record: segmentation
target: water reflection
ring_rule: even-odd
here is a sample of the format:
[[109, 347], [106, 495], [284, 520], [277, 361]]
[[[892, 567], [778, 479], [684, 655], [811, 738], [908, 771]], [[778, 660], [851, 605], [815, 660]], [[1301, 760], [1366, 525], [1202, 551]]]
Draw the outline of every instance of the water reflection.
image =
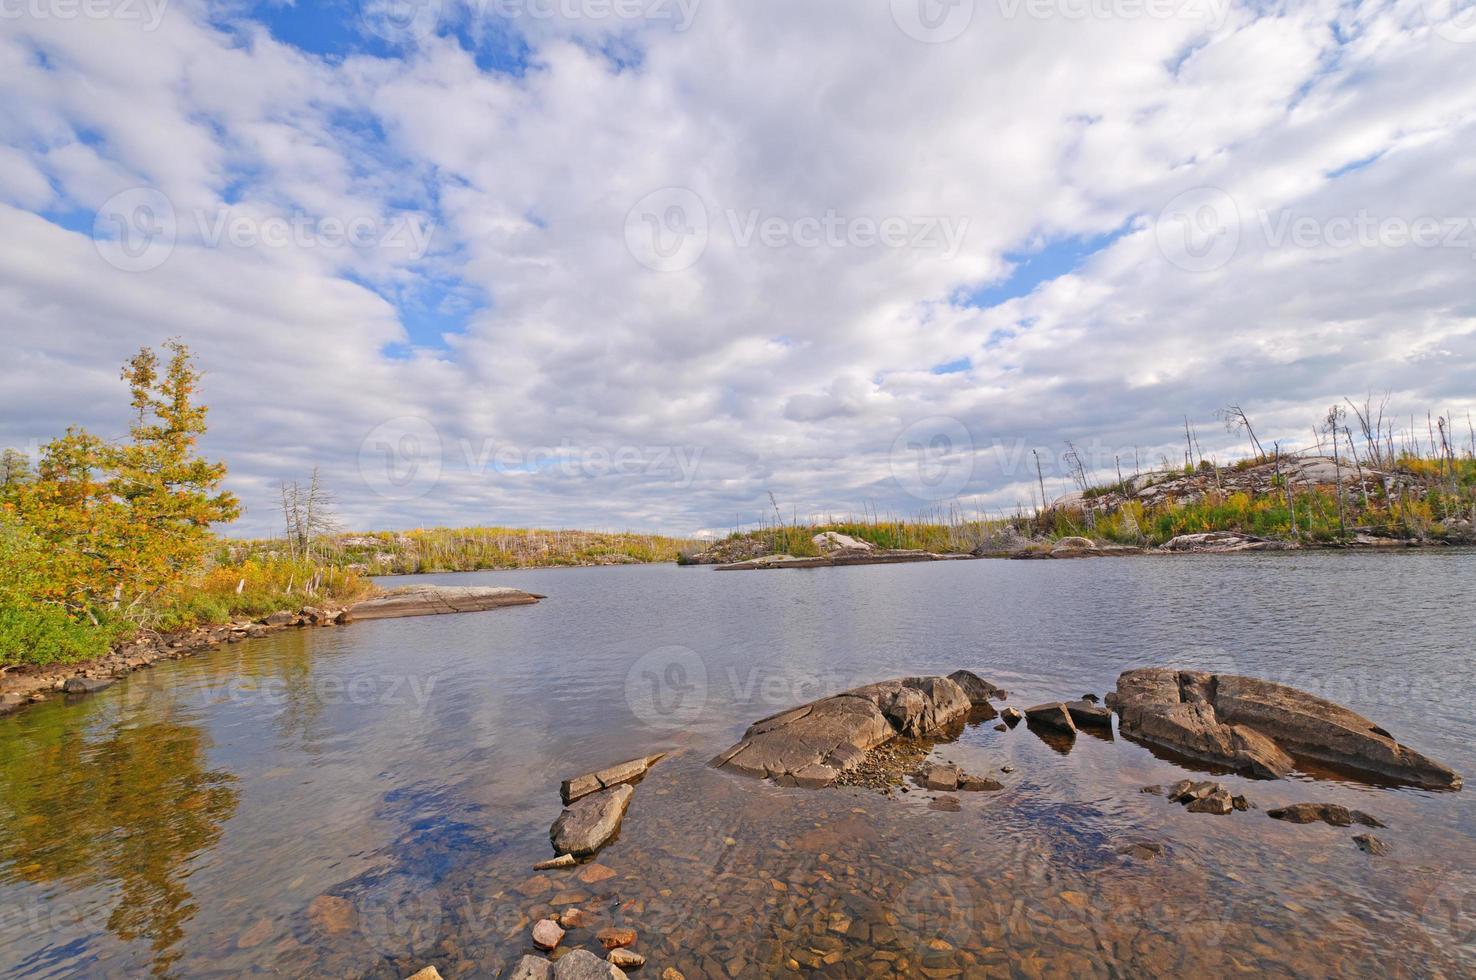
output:
[[98, 702], [63, 710], [38, 708], [26, 741], [0, 740], [0, 821], [7, 831], [0, 839], [0, 858], [6, 876], [34, 884], [64, 883], [71, 889], [105, 885], [117, 894], [105, 927], [122, 941], [145, 941], [153, 952], [154, 972], [165, 974], [180, 955], [176, 947], [198, 907], [188, 885], [192, 859], [217, 843], [239, 800], [233, 775], [207, 766], [208, 739], [199, 726], [135, 711], [109, 719]]

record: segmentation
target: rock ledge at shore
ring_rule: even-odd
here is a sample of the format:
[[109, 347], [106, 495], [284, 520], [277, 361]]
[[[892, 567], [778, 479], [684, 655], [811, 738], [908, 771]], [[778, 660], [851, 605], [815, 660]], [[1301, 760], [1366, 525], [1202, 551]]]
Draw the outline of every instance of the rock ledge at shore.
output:
[[1390, 780], [1432, 789], [1457, 790], [1463, 780], [1448, 767], [1396, 741], [1387, 731], [1347, 708], [1295, 688], [1254, 678], [1163, 668], [1148, 668], [1123, 672], [1107, 702], [1120, 716], [1119, 730], [1124, 736], [1203, 761], [1228, 767], [1261, 778], [1280, 778], [1295, 768], [1291, 753]]

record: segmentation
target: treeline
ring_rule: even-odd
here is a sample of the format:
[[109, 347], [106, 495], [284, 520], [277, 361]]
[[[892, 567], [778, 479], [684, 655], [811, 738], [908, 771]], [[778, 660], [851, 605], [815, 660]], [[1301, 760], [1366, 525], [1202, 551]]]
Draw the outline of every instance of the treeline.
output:
[[284, 554], [310, 554], [318, 565], [372, 575], [389, 575], [531, 568], [671, 562], [696, 542], [662, 536], [625, 532], [525, 529], [500, 527], [440, 528], [356, 534], [299, 535], [290, 519], [287, 534], [281, 539], [221, 542], [216, 553], [220, 561], [231, 563], [247, 560], [272, 560]]
[[[209, 566], [216, 540], [211, 525], [232, 521], [241, 513], [238, 499], [221, 487], [227, 468], [200, 456], [197, 443], [206, 430], [207, 409], [197, 401], [200, 375], [186, 346], [173, 340], [164, 345], [165, 357], [146, 347], [124, 365], [121, 378], [129, 385], [131, 409], [127, 438], [108, 440], [77, 427], [41, 447], [36, 461], [13, 449], [0, 454], [0, 671], [21, 663], [45, 664], [100, 657], [117, 639], [142, 629], [175, 629], [272, 606], [281, 596], [282, 580], [311, 573], [272, 562], [232, 569]], [[350, 575], [340, 575], [332, 587], [348, 593], [365, 588]]]

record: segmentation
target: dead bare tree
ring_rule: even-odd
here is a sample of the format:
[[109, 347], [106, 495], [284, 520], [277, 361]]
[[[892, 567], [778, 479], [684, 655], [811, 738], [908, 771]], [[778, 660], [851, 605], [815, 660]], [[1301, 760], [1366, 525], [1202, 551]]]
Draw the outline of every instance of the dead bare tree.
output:
[[1357, 418], [1370, 458], [1370, 462], [1374, 469], [1379, 470], [1387, 468], [1388, 463], [1383, 459], [1380, 446], [1384, 414], [1390, 395], [1386, 392], [1375, 407], [1371, 393], [1367, 395], [1361, 409], [1350, 400], [1345, 399]]
[[306, 489], [297, 480], [280, 486], [285, 532], [291, 554], [295, 557], [310, 557], [314, 540], [325, 535], [335, 533], [342, 528], [334, 513], [335, 500], [322, 481], [318, 467], [314, 467]]
[[1224, 421], [1227, 431], [1233, 434], [1243, 428], [1251, 443], [1255, 460], [1264, 459], [1265, 453], [1255, 434], [1251, 422], [1241, 406], [1235, 404], [1222, 409], [1215, 414]]
[[1335, 466], [1335, 497], [1337, 505], [1340, 534], [1340, 539], [1346, 539], [1346, 526], [1344, 513], [1338, 433], [1342, 427], [1342, 422], [1346, 412], [1338, 405], [1332, 405], [1326, 417], [1327, 430], [1331, 436]]

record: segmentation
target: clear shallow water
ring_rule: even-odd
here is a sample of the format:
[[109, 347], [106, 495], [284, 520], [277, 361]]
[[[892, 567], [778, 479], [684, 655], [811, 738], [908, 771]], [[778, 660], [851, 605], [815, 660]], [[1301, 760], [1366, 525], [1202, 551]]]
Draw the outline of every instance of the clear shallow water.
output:
[[[1217, 970], [1285, 975], [1469, 975], [1476, 963], [1476, 818], [1468, 797], [1331, 780], [1224, 781], [1262, 809], [1223, 817], [1193, 814], [1137, 789], [1192, 773], [1129, 742], [1081, 734], [1069, 748], [984, 722], [935, 752], [1007, 784], [1004, 793], [962, 795], [959, 813], [928, 810], [928, 794], [787, 790], [714, 772], [703, 765], [758, 716], [866, 681], [967, 667], [1010, 690], [1014, 706], [1108, 691], [1123, 668], [1164, 663], [1246, 673], [1292, 683], [1350, 705], [1471, 778], [1476, 772], [1470, 667], [1476, 624], [1476, 555], [1466, 553], [1281, 555], [1060, 562], [978, 562], [744, 573], [656, 566], [426, 577], [437, 582], [510, 584], [549, 595], [538, 607], [281, 634], [139, 673], [94, 698], [45, 704], [0, 721], [0, 975], [39, 976], [280, 974], [402, 977], [431, 962], [449, 977], [495, 974], [527, 951], [530, 918], [575, 902], [605, 923], [635, 926], [650, 977], [673, 965], [690, 977], [782, 974], [791, 958], [816, 975], [1081, 976]], [[559, 779], [660, 749], [674, 752], [639, 787], [619, 840], [599, 856], [611, 878], [529, 870], [546, 856]], [[1392, 854], [1373, 859], [1354, 848], [1352, 830], [1268, 821], [1264, 809], [1305, 800], [1347, 803], [1383, 818]], [[1164, 844], [1165, 855], [1145, 862], [1116, 853], [1133, 840]], [[593, 930], [574, 930], [565, 942], [593, 946]]]

